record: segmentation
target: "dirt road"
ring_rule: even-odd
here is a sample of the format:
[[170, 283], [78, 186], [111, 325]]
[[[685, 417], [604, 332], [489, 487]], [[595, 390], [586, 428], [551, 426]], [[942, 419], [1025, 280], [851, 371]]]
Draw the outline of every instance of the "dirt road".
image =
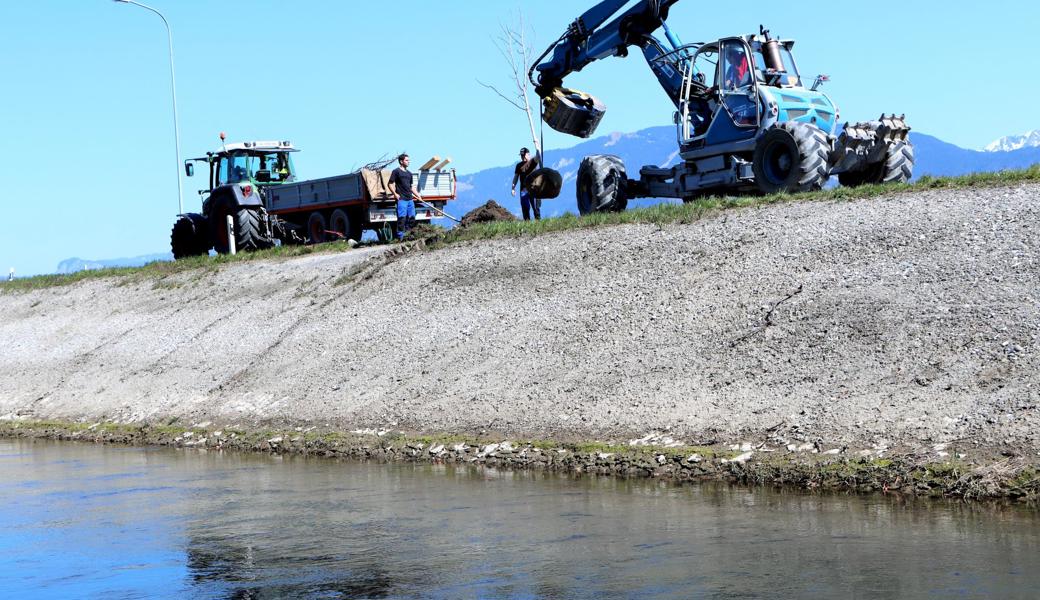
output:
[[0, 293], [0, 416], [123, 421], [300, 422], [346, 428], [396, 428], [419, 432], [492, 432], [529, 437], [622, 438], [661, 431], [691, 444], [767, 438], [856, 446], [932, 444], [957, 440], [1040, 451], [1040, 241], [1040, 185], [1015, 188], [932, 192], [849, 202], [797, 203], [726, 212], [692, 225], [629, 226], [469, 244], [387, 258], [379, 248], [269, 263], [244, 263], [130, 285], [113, 278], [28, 293]]

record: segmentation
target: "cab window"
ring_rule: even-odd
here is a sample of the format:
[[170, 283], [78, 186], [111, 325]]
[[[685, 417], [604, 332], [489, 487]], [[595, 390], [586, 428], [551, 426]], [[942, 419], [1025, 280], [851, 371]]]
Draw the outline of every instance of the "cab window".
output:
[[226, 157], [220, 157], [217, 170], [217, 180], [216, 185], [218, 186], [228, 184], [228, 161]]
[[790, 86], [800, 86], [801, 84], [800, 76], [797, 69], [792, 53], [787, 47], [781, 46], [780, 51], [786, 73], [787, 73], [785, 85]]
[[250, 175], [249, 164], [249, 157], [243, 154], [239, 154], [230, 157], [228, 168], [228, 183], [238, 183], [249, 180]]
[[278, 183], [286, 181], [291, 178], [291, 169], [288, 154], [283, 152], [262, 154], [254, 157], [252, 162], [254, 178], [259, 182], [273, 182]]
[[723, 73], [723, 90], [728, 91], [741, 89], [753, 83], [753, 77], [751, 65], [744, 45], [737, 42], [727, 42], [724, 47], [723, 56], [724, 60]]
[[711, 87], [717, 84], [716, 79], [718, 56], [718, 52], [716, 48], [712, 47], [707, 47], [701, 49], [696, 55], [693, 66], [693, 80], [707, 87]]

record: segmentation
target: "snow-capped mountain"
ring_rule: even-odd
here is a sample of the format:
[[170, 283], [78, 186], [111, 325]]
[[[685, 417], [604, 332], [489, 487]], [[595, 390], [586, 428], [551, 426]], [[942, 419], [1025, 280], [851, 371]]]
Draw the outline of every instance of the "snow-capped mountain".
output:
[[985, 147], [985, 151], [990, 152], [1008, 152], [1026, 148], [1040, 147], [1040, 130], [1035, 130], [1021, 135], [1004, 137], [997, 140]]

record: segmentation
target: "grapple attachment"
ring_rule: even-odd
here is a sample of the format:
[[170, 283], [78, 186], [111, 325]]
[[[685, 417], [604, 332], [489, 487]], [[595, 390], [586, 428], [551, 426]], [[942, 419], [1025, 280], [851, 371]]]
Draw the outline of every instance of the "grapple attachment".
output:
[[892, 143], [907, 140], [911, 129], [907, 124], [905, 114], [898, 117], [894, 114], [887, 116], [882, 114], [879, 120], [880, 124], [877, 128], [876, 135], [887, 143]]
[[548, 95], [543, 98], [543, 119], [550, 127], [559, 132], [583, 138], [588, 138], [592, 136], [606, 112], [606, 106], [593, 97], [580, 91], [564, 88], [554, 88]]
[[907, 142], [911, 129], [906, 122], [905, 115], [899, 116], [882, 114], [879, 120], [847, 124], [838, 139], [831, 156], [830, 163], [834, 172], [842, 172], [859, 171], [884, 160], [889, 148], [895, 144], [902, 142]]

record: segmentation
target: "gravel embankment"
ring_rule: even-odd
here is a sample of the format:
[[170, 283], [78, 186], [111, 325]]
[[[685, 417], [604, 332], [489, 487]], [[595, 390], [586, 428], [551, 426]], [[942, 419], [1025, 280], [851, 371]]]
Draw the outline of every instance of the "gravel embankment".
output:
[[618, 227], [524, 239], [497, 240], [388, 257], [379, 249], [293, 259], [289, 262], [232, 264], [215, 273], [188, 273], [130, 286], [112, 278], [28, 293], [0, 293], [0, 413], [34, 419], [90, 419], [127, 422], [170, 420], [325, 424], [346, 429], [391, 428], [421, 432], [496, 433], [534, 438], [623, 439], [660, 431], [694, 445], [744, 440], [812, 441], [857, 447], [957, 442], [1040, 451], [1040, 353], [1040, 218], [1040, 185], [1015, 188], [932, 192], [842, 203], [798, 203], [728, 212], [692, 225]]

